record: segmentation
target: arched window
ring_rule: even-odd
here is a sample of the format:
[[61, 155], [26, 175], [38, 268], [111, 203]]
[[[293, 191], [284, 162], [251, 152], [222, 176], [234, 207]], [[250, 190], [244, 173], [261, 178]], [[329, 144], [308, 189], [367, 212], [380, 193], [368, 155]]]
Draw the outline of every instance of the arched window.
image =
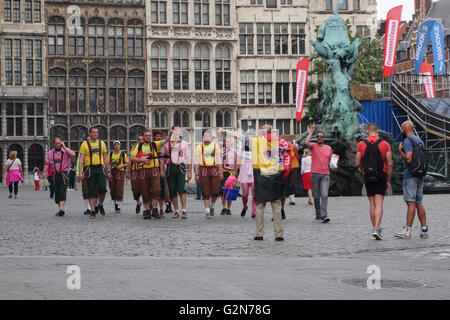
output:
[[163, 43], [153, 43], [151, 48], [152, 66], [152, 89], [159, 90], [167, 90], [167, 45]]
[[99, 112], [103, 113], [106, 112], [105, 107], [105, 86], [106, 72], [101, 69], [97, 68], [89, 71], [89, 112], [94, 113]]
[[231, 90], [231, 59], [230, 50], [228, 46], [217, 46], [216, 49], [216, 61], [215, 59], [216, 67], [216, 90]]
[[189, 113], [188, 111], [180, 111], [176, 110], [174, 114], [174, 125], [181, 127], [188, 127], [190, 126]]
[[64, 49], [65, 47], [64, 39], [65, 35], [65, 22], [64, 18], [58, 16], [54, 16], [49, 18], [48, 27], [48, 55], [64, 55], [65, 53]]
[[39, 168], [42, 172], [43, 169], [44, 163], [44, 151], [41, 145], [39, 144], [33, 144], [29, 147], [28, 152], [28, 172], [33, 172], [34, 167], [35, 167]]
[[85, 139], [88, 134], [88, 130], [86, 127], [82, 126], [75, 126], [70, 129], [70, 147], [73, 151], [77, 151], [79, 150], [82, 143]]
[[96, 17], [90, 19], [88, 23], [88, 56], [104, 56], [104, 33], [105, 23], [103, 19]]
[[59, 112], [64, 113], [66, 112], [66, 104], [65, 106], [66, 100], [66, 71], [61, 68], [54, 68], [49, 71], [49, 107], [50, 113], [55, 113]]
[[205, 44], [198, 44], [195, 48], [195, 58], [194, 62], [195, 76], [195, 90], [210, 90], [210, 51], [209, 47]]
[[84, 37], [85, 23], [83, 18], [79, 18], [82, 20], [80, 20], [81, 24], [80, 25], [76, 27], [72, 27], [68, 28], [68, 55], [71, 56], [84, 56], [84, 46], [85, 48], [84, 41]]
[[168, 116], [166, 111], [162, 110], [156, 110], [158, 111], [154, 111], [152, 115], [152, 127], [155, 128], [168, 128]]
[[196, 127], [200, 127], [198, 126], [201, 125], [201, 127], [206, 128], [210, 127], [210, 112], [206, 110], [202, 111], [197, 111], [195, 115], [195, 121], [197, 122]]
[[127, 57], [143, 57], [143, 29], [141, 20], [134, 19], [128, 22], [127, 31]]
[[231, 113], [227, 110], [221, 110], [216, 113], [216, 127], [225, 127], [229, 128], [232, 127], [231, 118]]
[[72, 69], [69, 73], [69, 98], [70, 112], [73, 113], [81, 112], [82, 113], [87, 112], [85, 107], [86, 103], [85, 93], [86, 95], [86, 73], [84, 70], [76, 68], [78, 69]]
[[123, 32], [124, 28], [122, 19], [115, 18], [108, 21], [108, 56], [124, 56], [124, 36]]
[[[62, 141], [67, 142], [68, 142], [68, 131], [66, 127], [60, 126], [55, 126], [50, 129], [50, 136], [51, 142], [55, 137], [59, 137]], [[76, 151], [75, 149], [74, 151]]]
[[143, 126], [137, 125], [130, 128], [130, 130], [129, 139], [131, 144], [133, 145], [136, 143], [137, 143], [138, 136], [141, 135], [146, 128]]
[[173, 67], [174, 77], [174, 90], [189, 90], [189, 50], [187, 44], [175, 44], [174, 49]]
[[108, 146], [108, 142], [107, 144], [108, 138], [108, 132], [106, 127], [101, 125], [95, 125], [94, 128], [96, 128], [98, 131], [98, 135], [99, 139], [104, 141], [106, 145], [107, 146]]
[[109, 112], [114, 113], [116, 112], [123, 113], [125, 112], [125, 72], [119, 69], [115, 69], [110, 71], [108, 76], [109, 78]]
[[137, 112], [142, 113], [144, 112], [144, 79], [145, 75], [144, 71], [137, 69], [130, 71], [128, 75], [128, 111], [133, 113]]
[[127, 143], [127, 128], [123, 126], [115, 126], [110, 128], [110, 148], [111, 152], [114, 148], [114, 144], [113, 146], [114, 141], [120, 141], [121, 145], [121, 150], [123, 151], [128, 150]]

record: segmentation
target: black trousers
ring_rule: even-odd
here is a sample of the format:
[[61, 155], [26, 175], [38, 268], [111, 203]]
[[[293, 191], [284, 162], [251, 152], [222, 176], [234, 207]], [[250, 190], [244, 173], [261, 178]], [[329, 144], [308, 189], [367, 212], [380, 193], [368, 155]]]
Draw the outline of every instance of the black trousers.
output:
[[9, 188], [10, 195], [13, 191], [13, 184], [14, 186], [14, 194], [17, 195], [18, 193], [18, 185], [19, 181], [17, 181], [12, 183], [8, 186]]

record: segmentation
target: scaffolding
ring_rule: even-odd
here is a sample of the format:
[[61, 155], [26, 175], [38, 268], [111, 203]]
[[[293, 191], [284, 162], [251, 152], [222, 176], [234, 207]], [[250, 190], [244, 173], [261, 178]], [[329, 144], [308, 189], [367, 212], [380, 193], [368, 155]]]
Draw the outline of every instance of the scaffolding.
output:
[[[403, 73], [401, 74], [394, 74], [391, 78], [391, 84], [390, 89], [391, 97], [391, 101], [397, 105], [399, 109], [393, 108], [393, 116], [397, 125], [400, 127], [401, 123], [407, 120], [411, 120], [415, 125], [416, 135], [424, 142], [429, 158], [429, 171], [434, 173], [444, 175], [449, 181], [450, 165], [450, 147], [449, 143], [450, 137], [450, 120], [448, 116], [450, 113], [433, 111], [426, 107], [422, 99], [426, 97], [423, 81], [424, 75]], [[450, 104], [450, 75], [434, 75], [435, 85], [436, 97], [441, 98], [444, 103]]]

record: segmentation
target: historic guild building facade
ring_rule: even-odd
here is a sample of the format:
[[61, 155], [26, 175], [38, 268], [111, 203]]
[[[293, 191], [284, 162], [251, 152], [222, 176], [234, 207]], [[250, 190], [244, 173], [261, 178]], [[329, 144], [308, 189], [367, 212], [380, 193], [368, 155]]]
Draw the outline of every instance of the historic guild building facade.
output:
[[31, 172], [35, 166], [43, 168], [43, 158], [48, 146], [47, 113], [47, 80], [44, 73], [46, 62], [45, 23], [42, 0], [1, 0], [0, 5], [0, 138], [0, 164], [3, 172], [4, 164], [11, 150], [18, 151], [18, 156], [23, 165], [24, 173]]
[[[69, 1], [53, 0], [46, 0], [45, 13], [48, 49], [48, 79], [50, 136], [60, 136], [74, 150], [78, 150], [90, 127], [93, 126], [99, 129], [99, 137], [107, 143], [108, 148], [112, 148], [112, 142], [119, 139], [123, 150], [127, 150], [135, 143], [138, 133], [147, 127], [146, 98], [145, 92], [146, 86], [145, 68], [147, 52], [145, 44], [145, 5], [143, 0], [73, 0]], [[75, 5], [80, 8], [78, 28], [66, 27], [75, 23], [70, 17], [78, 12], [72, 10], [71, 5]]]

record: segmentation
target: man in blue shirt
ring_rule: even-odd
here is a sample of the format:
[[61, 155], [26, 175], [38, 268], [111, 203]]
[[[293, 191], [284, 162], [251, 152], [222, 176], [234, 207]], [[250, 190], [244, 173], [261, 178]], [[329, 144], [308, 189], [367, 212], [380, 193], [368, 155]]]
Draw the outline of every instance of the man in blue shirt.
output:
[[404, 199], [407, 204], [407, 212], [406, 225], [394, 236], [404, 239], [410, 239], [411, 237], [412, 226], [415, 216], [416, 209], [419, 220], [421, 223], [421, 229], [420, 238], [428, 238], [428, 227], [426, 223], [426, 211], [422, 204], [424, 177], [417, 177], [413, 176], [408, 168], [407, 164], [411, 163], [413, 156], [413, 140], [415, 144], [420, 144], [424, 147], [424, 144], [421, 139], [414, 135], [414, 124], [409, 120], [402, 123], [401, 128], [404, 141], [399, 146], [399, 151], [403, 159], [404, 159], [405, 167], [403, 175], [403, 191]]

